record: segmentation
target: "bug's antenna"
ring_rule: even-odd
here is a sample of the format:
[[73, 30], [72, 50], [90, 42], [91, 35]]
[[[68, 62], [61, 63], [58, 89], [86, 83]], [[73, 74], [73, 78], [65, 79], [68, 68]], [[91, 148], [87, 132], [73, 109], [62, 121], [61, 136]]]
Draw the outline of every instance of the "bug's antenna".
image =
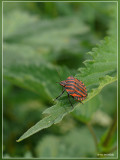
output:
[[[56, 70], [58, 74], [60, 81], [62, 81], [59, 73], [57, 69], [58, 69], [56, 66]], [[63, 92], [63, 88], [62, 86], [62, 90]], [[55, 82], [58, 83], [60, 82]]]
[[69, 76], [72, 75], [70, 76], [74, 76], [73, 73], [72, 74], [69, 68]]
[[58, 68], [56, 66], [56, 71], [58, 74], [60, 81], [62, 81], [60, 75], [58, 71]]

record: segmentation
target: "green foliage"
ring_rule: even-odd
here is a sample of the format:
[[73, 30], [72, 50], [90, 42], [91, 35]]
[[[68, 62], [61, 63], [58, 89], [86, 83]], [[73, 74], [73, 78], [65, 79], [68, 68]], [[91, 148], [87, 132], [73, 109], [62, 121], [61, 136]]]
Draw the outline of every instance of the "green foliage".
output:
[[[59, 77], [56, 76], [56, 68], [55, 70], [54, 66], [45, 64], [35, 65], [31, 64], [25, 65], [21, 65], [13, 64], [7, 68], [5, 66], [4, 72], [5, 78], [9, 80], [13, 83], [21, 87], [25, 88], [34, 92], [38, 94], [42, 100], [45, 96], [46, 100], [48, 97], [48, 101], [51, 98], [55, 98], [55, 95], [56, 97], [58, 93], [59, 95], [59, 89], [61, 89], [57, 87], [56, 82], [60, 81], [59, 80]], [[63, 72], [67, 74], [69, 73], [67, 68], [64, 67], [62, 70], [62, 72], [65, 71]], [[44, 74], [45, 73], [47, 74]], [[52, 78], [49, 78], [50, 77]]]
[[[117, 80], [117, 78], [115, 77], [106, 76], [104, 75], [109, 74], [116, 71], [116, 47], [113, 46], [117, 44], [112, 43], [112, 46], [111, 43], [112, 39], [106, 39], [95, 49], [94, 50], [91, 54], [94, 58], [93, 60], [86, 61], [85, 66], [86, 64], [86, 68], [83, 68], [80, 75], [79, 73], [77, 76], [78, 77], [79, 76], [83, 82], [84, 82], [88, 89], [88, 91], [92, 84], [93, 85], [99, 84], [99, 86], [97, 88], [92, 86], [92, 90], [91, 92], [89, 91], [88, 93], [88, 97], [84, 102], [88, 101], [89, 100], [95, 96], [101, 91], [103, 87]], [[56, 102], [58, 103], [43, 113], [47, 113], [50, 115], [39, 122], [25, 133], [18, 141], [20, 141], [39, 131], [44, 128], [46, 128], [52, 125], [52, 124], [60, 122], [65, 115], [73, 110], [66, 100], [58, 102]], [[7, 74], [6, 72], [7, 77], [10, 72], [9, 70]], [[87, 113], [87, 108], [83, 108], [84, 111], [85, 109]], [[93, 112], [95, 112], [96, 109], [95, 108]], [[104, 76], [106, 77], [102, 78], [100, 78]], [[49, 91], [49, 85], [47, 88], [48, 88]], [[82, 108], [80, 108], [81, 110], [82, 112]], [[80, 104], [76, 104], [79, 105], [80, 107]], [[107, 62], [107, 66], [106, 64]]]
[[[36, 149], [36, 152], [39, 158], [40, 156], [45, 157], [45, 155], [47, 159], [49, 157], [51, 158], [60, 157], [58, 158], [69, 157], [76, 158], [80, 157], [84, 157], [85, 153], [88, 156], [94, 155], [95, 153], [95, 149], [94, 142], [90, 134], [89, 135], [89, 130], [85, 127], [83, 127], [78, 129], [74, 128], [74, 130], [69, 132], [69, 134], [67, 135], [61, 136], [63, 137], [51, 136], [49, 135], [45, 137], [40, 141], [39, 142]], [[84, 139], [86, 138], [87, 138], [85, 142]], [[89, 151], [88, 149], [89, 147]], [[52, 146], [54, 147], [51, 147]]]
[[[39, 19], [38, 17], [29, 15], [30, 14], [19, 11], [15, 11], [10, 14], [5, 15], [4, 25], [6, 28], [4, 28], [5, 32], [4, 36], [4, 40], [7, 42], [11, 41], [19, 43], [32, 45], [33, 47], [35, 46], [39, 46], [39, 50], [46, 50], [46, 46], [48, 49], [52, 49], [54, 46], [54, 49], [58, 50], [59, 49], [65, 48], [69, 46], [74, 44], [74, 36], [72, 41], [71, 37], [74, 35], [80, 35], [86, 33], [89, 29], [89, 27], [82, 22], [84, 21], [81, 21], [79, 16], [75, 17], [70, 17], [60, 18], [50, 21], [52, 20], [46, 19]], [[7, 24], [9, 24], [9, 30], [7, 27]], [[52, 41], [49, 40], [52, 38]], [[22, 23], [19, 22], [23, 21], [22, 22]], [[29, 29], [28, 27], [29, 25]]]
[[86, 67], [87, 68], [81, 68], [79, 69], [80, 73], [76, 77], [81, 80], [84, 81], [87, 86], [97, 85], [99, 82], [100, 77], [102, 77], [106, 75], [111, 75], [115, 72], [116, 74], [116, 67], [117, 63], [116, 65], [117, 57], [117, 52], [116, 39], [111, 38], [107, 38], [99, 44], [97, 48], [94, 48], [92, 52], [89, 52], [89, 54], [94, 58], [91, 60], [86, 60], [84, 63]]
[[[101, 107], [102, 112], [103, 111], [112, 117], [112, 115], [113, 117], [116, 111], [117, 101], [117, 89], [116, 85], [117, 87], [117, 82], [112, 83], [110, 86], [109, 84], [109, 88], [105, 87], [103, 91], [101, 91], [101, 92], [102, 98], [101, 96], [103, 103]], [[115, 108], [112, 107], [115, 105]], [[114, 93], [116, 94], [113, 94]], [[107, 107], [104, 107], [105, 106]]]
[[89, 122], [92, 117], [93, 113], [95, 113], [95, 110], [96, 112], [101, 105], [101, 97], [98, 95], [96, 96], [87, 102], [83, 105], [80, 106], [80, 109], [78, 105], [76, 108], [72, 113], [73, 117], [74, 115], [76, 119], [77, 117], [77, 119], [86, 123]]
[[[93, 140], [85, 125], [88, 124], [93, 123], [93, 117], [96, 113], [96, 111], [101, 110], [111, 117], [115, 114], [116, 104], [116, 84], [110, 91], [110, 84], [117, 81], [117, 56], [116, 11], [116, 6], [114, 5], [105, 3], [104, 7], [102, 3], [95, 4], [91, 3], [87, 4], [76, 5], [75, 3], [66, 3], [64, 8], [62, 3], [32, 3], [28, 7], [27, 3], [23, 6], [16, 5], [16, 9], [11, 10], [9, 6], [6, 3], [5, 7], [10, 9], [10, 13], [8, 13], [6, 8], [4, 15], [4, 64], [4, 111], [6, 127], [4, 127], [5, 133], [13, 128], [13, 140], [7, 141], [7, 136], [10, 137], [12, 136], [10, 132], [4, 136], [5, 150], [9, 150], [9, 144], [17, 139], [19, 135], [24, 134], [16, 141], [19, 142], [40, 131], [41, 131], [35, 139], [31, 137], [30, 146], [37, 145], [34, 149], [30, 147], [33, 152], [29, 150], [25, 149], [25, 152], [18, 149], [17, 154], [26, 157], [31, 157], [34, 155], [38, 157], [93, 157], [97, 155], [93, 141]], [[75, 108], [72, 108], [67, 97], [67, 93], [57, 100], [53, 100], [61, 93], [61, 86], [57, 82], [61, 80], [65, 80], [70, 74], [84, 82], [87, 88], [88, 97], [83, 102], [84, 104], [79, 103], [70, 98]], [[105, 129], [101, 128], [102, 134], [98, 138], [100, 142], [98, 146], [98, 152], [109, 152], [115, 143], [111, 143], [110, 147], [105, 147], [102, 143], [108, 135]], [[60, 125], [63, 118], [68, 116], [70, 114], [74, 126], [72, 131], [65, 133]], [[116, 142], [116, 137], [113, 133], [112, 141]], [[10, 155], [14, 155], [14, 151], [11, 151]], [[22, 145], [22, 143], [17, 143], [18, 146]], [[112, 9], [114, 14], [110, 14]], [[108, 112], [108, 106], [110, 106], [110, 110]], [[11, 120], [11, 125], [6, 125], [10, 122]], [[86, 10], [90, 11], [84, 14]], [[6, 152], [5, 155], [10, 156]], [[111, 96], [110, 102], [108, 102]], [[21, 132], [19, 128], [22, 128]], [[23, 134], [26, 129], [27, 131]], [[61, 134], [66, 133], [66, 135]]]

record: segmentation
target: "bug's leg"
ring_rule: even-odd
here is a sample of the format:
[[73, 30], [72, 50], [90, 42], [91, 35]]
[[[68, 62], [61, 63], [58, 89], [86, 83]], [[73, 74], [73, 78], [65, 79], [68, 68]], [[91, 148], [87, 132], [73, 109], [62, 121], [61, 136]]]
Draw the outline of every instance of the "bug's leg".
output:
[[79, 101], [79, 102], [83, 104], [82, 101]]
[[78, 102], [82, 103], [83, 104], [81, 100], [76, 100], [76, 98], [72, 96], [71, 97]]
[[65, 91], [65, 89], [64, 89], [61, 94], [57, 97], [56, 96], [55, 100], [59, 98]]
[[78, 102], [82, 103], [83, 105], [82, 100], [84, 99], [80, 98], [79, 98]]
[[78, 101], [83, 104], [81, 100]]
[[72, 107], [73, 108], [74, 108], [70, 99], [70, 97], [68, 93], [68, 98], [70, 103]]

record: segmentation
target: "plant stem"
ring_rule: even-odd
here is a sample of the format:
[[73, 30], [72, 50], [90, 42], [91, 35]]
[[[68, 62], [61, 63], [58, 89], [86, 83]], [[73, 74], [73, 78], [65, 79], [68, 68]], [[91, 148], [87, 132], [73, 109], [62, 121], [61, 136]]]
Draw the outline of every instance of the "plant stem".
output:
[[93, 137], [96, 148], [97, 152], [98, 150], [98, 143], [96, 135], [91, 124], [92, 123], [87, 122], [89, 123], [86, 123], [88, 128], [91, 133], [91, 134]]
[[116, 129], [117, 125], [117, 117], [116, 114], [114, 119], [113, 122], [110, 127], [107, 135], [103, 143], [104, 148], [105, 147], [109, 144], [110, 140], [114, 133]]
[[108, 153], [110, 153], [114, 152], [117, 148], [117, 146], [113, 147]]

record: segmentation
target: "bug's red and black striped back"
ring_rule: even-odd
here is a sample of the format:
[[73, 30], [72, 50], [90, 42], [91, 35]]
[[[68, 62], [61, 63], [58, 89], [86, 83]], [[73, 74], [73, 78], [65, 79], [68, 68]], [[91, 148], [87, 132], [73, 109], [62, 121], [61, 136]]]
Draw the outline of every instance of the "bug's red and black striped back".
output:
[[65, 82], [66, 82], [65, 89], [68, 93], [69, 94], [77, 100], [80, 101], [84, 101], [82, 100], [86, 99], [87, 94], [87, 90], [86, 87], [82, 81], [78, 80], [79, 79], [72, 77], [74, 76], [71, 76], [67, 78]]

